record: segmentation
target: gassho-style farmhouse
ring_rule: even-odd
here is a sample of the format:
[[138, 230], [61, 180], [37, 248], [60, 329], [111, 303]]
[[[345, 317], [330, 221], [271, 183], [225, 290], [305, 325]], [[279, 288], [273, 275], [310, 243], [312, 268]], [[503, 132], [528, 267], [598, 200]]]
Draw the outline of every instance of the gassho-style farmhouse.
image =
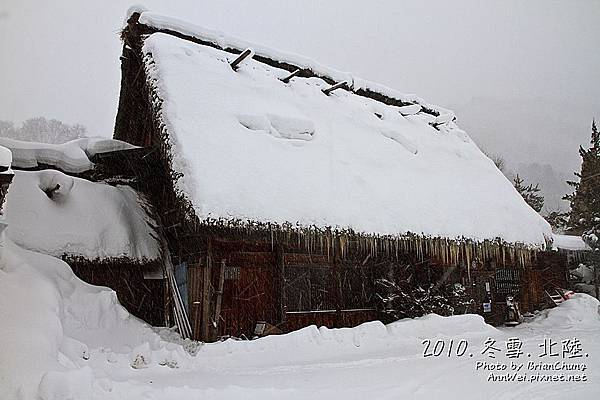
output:
[[[514, 296], [524, 313], [551, 305], [550, 292], [567, 285], [567, 263], [573, 252], [552, 250], [553, 236], [550, 227], [521, 197], [494, 164], [457, 125], [454, 113], [413, 97], [326, 67], [309, 59], [280, 52], [142, 10], [132, 11], [122, 32], [121, 89], [113, 140], [85, 139], [63, 145], [40, 145], [4, 139], [0, 143], [13, 151], [14, 181], [2, 181], [7, 220], [20, 211], [22, 226], [35, 226], [37, 217], [26, 208], [44, 210], [59, 228], [37, 241], [68, 262], [81, 279], [115, 289], [122, 304], [135, 315], [155, 325], [176, 325], [183, 336], [209, 341], [225, 337], [251, 337], [294, 330], [311, 324], [340, 327], [396, 316], [414, 316], [426, 311], [421, 304], [437, 296], [442, 299], [461, 298], [444, 309], [451, 313], [481, 313], [489, 323], [503, 324], [506, 313], [506, 296]], [[99, 202], [90, 210], [76, 196], [94, 196]], [[105, 252], [90, 252], [87, 243], [100, 241]], [[30, 231], [12, 234], [25, 242]], [[11, 203], [11, 195], [31, 201]], [[96, 237], [85, 236], [91, 226]]]

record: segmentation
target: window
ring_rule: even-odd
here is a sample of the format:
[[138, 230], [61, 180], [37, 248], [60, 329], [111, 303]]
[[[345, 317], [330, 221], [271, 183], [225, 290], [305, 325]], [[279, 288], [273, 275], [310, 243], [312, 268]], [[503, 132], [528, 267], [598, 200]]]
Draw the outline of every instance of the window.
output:
[[285, 297], [287, 311], [333, 311], [338, 309], [347, 310], [370, 308], [373, 294], [373, 280], [369, 270], [359, 266], [348, 266], [340, 267], [337, 271], [333, 266], [323, 265], [290, 265], [285, 267]]

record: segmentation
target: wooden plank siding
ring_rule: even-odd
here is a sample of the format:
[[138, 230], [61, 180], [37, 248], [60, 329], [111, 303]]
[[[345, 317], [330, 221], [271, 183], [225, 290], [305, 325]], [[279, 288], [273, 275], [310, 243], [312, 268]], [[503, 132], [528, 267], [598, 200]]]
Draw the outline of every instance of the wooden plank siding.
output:
[[[328, 256], [286, 251], [279, 245], [259, 242], [255, 243], [210, 239], [208, 257], [195, 264], [189, 263], [188, 273], [190, 317], [195, 337], [205, 340], [214, 340], [220, 337], [252, 337], [257, 322], [266, 322], [282, 333], [312, 324], [333, 327], [352, 326], [376, 319], [376, 312], [371, 308], [352, 301], [353, 297], [342, 294], [342, 288], [352, 293], [357, 276], [372, 280], [371, 276], [355, 274], [356, 268], [336, 266]], [[216, 290], [219, 284], [219, 269], [215, 265], [223, 265], [223, 289], [218, 320], [214, 321], [216, 310]], [[303, 285], [293, 279], [297, 274], [302, 281], [302, 274], [310, 274], [313, 280]], [[360, 282], [358, 293], [364, 292], [363, 286], [372, 288], [372, 283], [365, 286]], [[307, 302], [297, 301], [301, 296], [311, 296], [312, 288], [312, 295]], [[296, 296], [296, 304], [288, 297]], [[210, 317], [203, 316], [203, 308]], [[213, 268], [206, 269], [211, 263]], [[326, 307], [330, 312], [323, 312]], [[210, 331], [211, 325], [216, 328]], [[360, 270], [368, 268], [361, 266]]]
[[120, 303], [132, 314], [155, 326], [164, 326], [165, 322], [164, 304], [165, 280], [161, 279], [144, 279], [144, 271], [160, 268], [156, 263], [141, 264], [128, 260], [118, 259], [96, 260], [87, 260], [80, 257], [63, 257], [64, 261], [68, 263], [77, 277], [90, 284], [109, 287], [114, 290]]

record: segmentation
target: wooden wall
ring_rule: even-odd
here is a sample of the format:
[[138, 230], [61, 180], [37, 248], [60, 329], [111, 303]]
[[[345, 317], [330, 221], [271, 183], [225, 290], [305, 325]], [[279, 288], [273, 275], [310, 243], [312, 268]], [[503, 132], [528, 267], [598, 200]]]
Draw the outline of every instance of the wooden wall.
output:
[[[543, 309], [553, 306], [546, 292], [551, 292], [556, 288], [567, 288], [568, 265], [565, 255], [558, 252], [539, 252], [534, 263], [526, 268], [515, 266], [498, 266], [490, 265], [486, 268], [470, 271], [471, 280], [470, 285], [463, 270], [463, 276], [466, 286], [470, 286], [471, 293], [476, 303], [476, 312], [483, 316], [488, 323], [495, 325], [503, 325], [506, 317], [506, 296], [510, 294], [519, 302], [520, 312], [525, 313]], [[485, 287], [486, 282], [489, 283], [492, 306], [492, 312], [483, 312], [482, 303], [487, 299]]]
[[74, 273], [82, 280], [93, 285], [109, 287], [116, 292], [119, 301], [130, 313], [152, 325], [159, 326], [164, 326], [165, 317], [164, 313], [165, 307], [165, 288], [163, 279], [144, 279], [144, 271], [155, 270], [158, 265], [152, 264], [141, 265], [125, 260], [96, 260], [92, 261], [69, 257], [62, 258], [70, 265]]
[[[372, 303], [373, 287], [371, 275], [356, 272], [370, 269], [368, 265], [358, 267], [337, 262], [325, 256], [295, 252], [277, 245], [263, 242], [255, 243], [211, 239], [206, 257], [198, 258], [188, 269], [190, 315], [195, 337], [213, 341], [219, 337], [253, 337], [257, 322], [266, 322], [277, 332], [288, 332], [309, 325], [336, 327], [353, 326], [378, 318]], [[216, 324], [216, 329], [203, 330], [203, 326], [210, 326]], [[208, 285], [209, 297], [203, 296]]]

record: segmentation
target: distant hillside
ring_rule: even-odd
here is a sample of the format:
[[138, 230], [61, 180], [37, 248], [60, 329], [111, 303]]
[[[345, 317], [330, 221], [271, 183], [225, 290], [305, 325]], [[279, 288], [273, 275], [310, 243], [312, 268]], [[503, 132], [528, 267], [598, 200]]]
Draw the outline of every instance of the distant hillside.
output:
[[[457, 114], [459, 125], [466, 130], [476, 143], [489, 154], [501, 156], [505, 161], [505, 175], [512, 180], [517, 172], [528, 183], [538, 183], [545, 197], [545, 206], [541, 214], [558, 210], [565, 211], [569, 206], [568, 202], [561, 200], [562, 196], [572, 191], [565, 181], [574, 179], [573, 172], [579, 170], [581, 160], [578, 153], [579, 146], [589, 144], [589, 126], [596, 110], [590, 105], [569, 103], [558, 97], [553, 99], [525, 96], [517, 102], [489, 97], [477, 97], [464, 104], [456, 104], [451, 106]], [[562, 110], [558, 114], [550, 110]]]

